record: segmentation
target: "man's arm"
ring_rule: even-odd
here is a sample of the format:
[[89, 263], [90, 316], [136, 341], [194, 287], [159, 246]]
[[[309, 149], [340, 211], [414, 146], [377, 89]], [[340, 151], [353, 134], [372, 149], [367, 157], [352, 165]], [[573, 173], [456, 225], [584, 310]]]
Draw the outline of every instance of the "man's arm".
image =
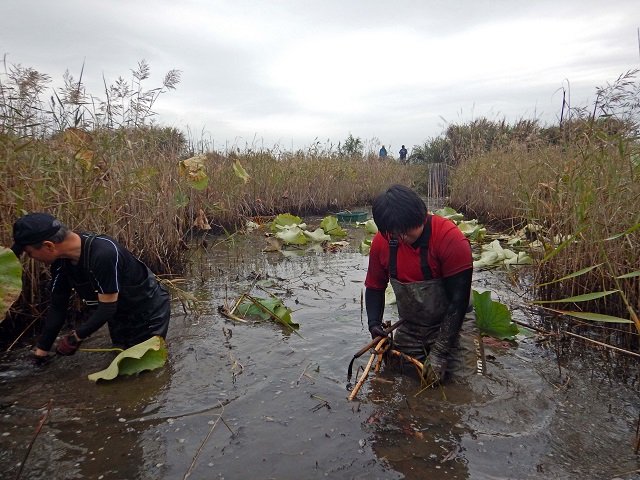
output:
[[384, 336], [382, 324], [382, 319], [384, 311], [385, 294], [384, 290], [378, 290], [370, 288], [365, 288], [365, 303], [367, 314], [369, 331], [374, 339], [377, 336]]
[[51, 270], [52, 278], [50, 304], [44, 323], [42, 332], [36, 344], [35, 353], [36, 356], [47, 356], [49, 351], [62, 327], [65, 321], [71, 292], [71, 288], [60, 263], [53, 263]]
[[429, 356], [433, 366], [441, 365], [446, 371], [446, 360], [450, 350], [458, 337], [467, 309], [469, 302], [473, 269], [471, 268], [449, 277], [443, 279], [445, 291], [449, 301], [448, 308], [440, 328], [437, 340], [431, 349]]
[[75, 334], [76, 340], [80, 341], [85, 339], [114, 317], [117, 311], [117, 307], [118, 293], [113, 293], [109, 294], [98, 294], [98, 307], [89, 318], [89, 319], [76, 329]]

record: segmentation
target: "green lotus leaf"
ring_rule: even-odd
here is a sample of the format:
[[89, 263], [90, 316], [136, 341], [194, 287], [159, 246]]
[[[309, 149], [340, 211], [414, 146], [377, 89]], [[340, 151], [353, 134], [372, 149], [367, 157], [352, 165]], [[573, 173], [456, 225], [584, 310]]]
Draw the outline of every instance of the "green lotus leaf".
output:
[[439, 216], [447, 218], [455, 222], [463, 220], [464, 215], [459, 213], [454, 209], [450, 207], [444, 207], [444, 208], [436, 210], [434, 213]]
[[312, 232], [307, 231], [303, 231], [303, 234], [308, 238], [314, 242], [318, 242], [318, 243], [331, 240], [331, 236], [326, 234], [322, 228], [318, 228]]
[[101, 371], [88, 375], [88, 379], [95, 382], [99, 380], [111, 380], [120, 375], [133, 375], [148, 370], [153, 370], [163, 366], [166, 361], [168, 353], [165, 341], [161, 336], [155, 336], [147, 340], [131, 347], [119, 353], [108, 367]]
[[366, 231], [371, 234], [374, 235], [378, 232], [378, 228], [373, 219], [370, 219], [365, 222], [364, 223]]
[[476, 316], [476, 324], [481, 334], [488, 335], [502, 340], [509, 339], [513, 339], [519, 332], [518, 326], [512, 322], [511, 314], [506, 305], [492, 300], [490, 291], [480, 293], [473, 289], [473, 303]]
[[285, 226], [279, 231], [274, 236], [282, 240], [287, 244], [300, 245], [305, 245], [307, 242], [307, 238], [304, 234], [302, 229], [296, 225], [290, 226]]
[[2, 322], [7, 312], [11, 306], [20, 296], [22, 288], [22, 267], [20, 262], [11, 249], [0, 247], [0, 322]]
[[367, 256], [369, 255], [371, 246], [371, 239], [364, 239], [359, 246], [359, 251], [362, 255]]
[[256, 316], [262, 320], [266, 320], [270, 319], [274, 320], [293, 331], [299, 329], [299, 324], [293, 322], [291, 316], [292, 310], [284, 306], [281, 300], [274, 297], [264, 298], [251, 296], [249, 300], [245, 295], [245, 300], [238, 305], [236, 311], [241, 317], [250, 316]]
[[347, 233], [338, 223], [337, 217], [329, 215], [329, 216], [324, 217], [319, 226], [328, 234], [332, 236], [343, 237], [347, 235]]
[[278, 226], [298, 225], [302, 223], [302, 219], [300, 217], [293, 215], [289, 213], [279, 214], [271, 223], [270, 230], [274, 232], [278, 231]]

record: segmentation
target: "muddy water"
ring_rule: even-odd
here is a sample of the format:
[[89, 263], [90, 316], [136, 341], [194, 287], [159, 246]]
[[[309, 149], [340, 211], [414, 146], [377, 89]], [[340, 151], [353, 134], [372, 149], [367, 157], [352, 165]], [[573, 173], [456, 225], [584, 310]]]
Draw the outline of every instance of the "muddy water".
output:
[[[516, 347], [496, 344], [486, 345], [486, 376], [471, 374], [439, 390], [419, 392], [419, 384], [411, 375], [399, 375], [387, 369], [371, 377], [354, 402], [347, 402], [346, 369], [353, 354], [369, 340], [361, 307], [361, 295], [367, 260], [355, 251], [363, 232], [354, 229], [349, 236], [354, 247], [338, 253], [294, 252], [288, 255], [260, 253], [264, 240], [259, 234], [239, 236], [196, 252], [188, 286], [206, 306], [200, 315], [185, 314], [177, 303], [168, 338], [170, 355], [165, 369], [96, 385], [86, 379], [86, 375], [106, 367], [113, 354], [81, 352], [70, 358], [57, 358], [44, 368], [33, 368], [28, 359], [26, 347], [3, 356], [0, 361], [0, 478], [15, 478], [31, 441], [35, 438], [20, 478], [31, 479], [272, 479], [358, 478], [457, 479], [626, 479], [639, 478], [640, 459], [632, 450], [640, 406], [638, 387], [604, 379], [596, 371], [568, 362], [559, 370], [555, 355], [531, 338], [522, 338]], [[260, 287], [284, 299], [300, 326], [300, 335], [288, 334], [272, 322], [241, 324], [221, 318], [216, 307], [232, 300], [251, 285], [257, 273]], [[502, 273], [478, 272], [473, 288], [492, 290], [496, 299], [515, 302], [518, 292]], [[83, 346], [97, 347], [109, 344], [104, 331]], [[46, 421], [36, 437], [37, 424], [46, 413]], [[532, 322], [519, 309], [515, 318]], [[388, 320], [396, 318], [393, 308], [387, 308]], [[255, 287], [254, 295], [267, 295]], [[365, 354], [356, 365], [365, 365]]]

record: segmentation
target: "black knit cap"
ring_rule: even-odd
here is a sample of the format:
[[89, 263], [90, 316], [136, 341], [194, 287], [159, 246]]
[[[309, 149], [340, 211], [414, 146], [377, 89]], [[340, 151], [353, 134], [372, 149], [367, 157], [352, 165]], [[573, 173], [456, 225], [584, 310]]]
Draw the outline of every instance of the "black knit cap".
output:
[[50, 238], [59, 231], [62, 225], [56, 218], [47, 213], [30, 213], [18, 219], [13, 226], [13, 235], [14, 243], [11, 248], [15, 255], [19, 257], [23, 252], [25, 246], [37, 244]]

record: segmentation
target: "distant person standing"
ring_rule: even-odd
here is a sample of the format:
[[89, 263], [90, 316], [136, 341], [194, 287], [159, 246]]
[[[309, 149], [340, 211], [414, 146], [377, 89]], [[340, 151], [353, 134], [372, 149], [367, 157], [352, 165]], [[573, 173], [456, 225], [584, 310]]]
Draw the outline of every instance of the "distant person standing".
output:
[[408, 152], [404, 145], [402, 145], [402, 147], [399, 152], [399, 158], [401, 163], [406, 163], [407, 161], [407, 154]]
[[381, 148], [379, 151], [379, 158], [383, 159], [387, 157], [387, 151], [384, 145], [383, 144]]

